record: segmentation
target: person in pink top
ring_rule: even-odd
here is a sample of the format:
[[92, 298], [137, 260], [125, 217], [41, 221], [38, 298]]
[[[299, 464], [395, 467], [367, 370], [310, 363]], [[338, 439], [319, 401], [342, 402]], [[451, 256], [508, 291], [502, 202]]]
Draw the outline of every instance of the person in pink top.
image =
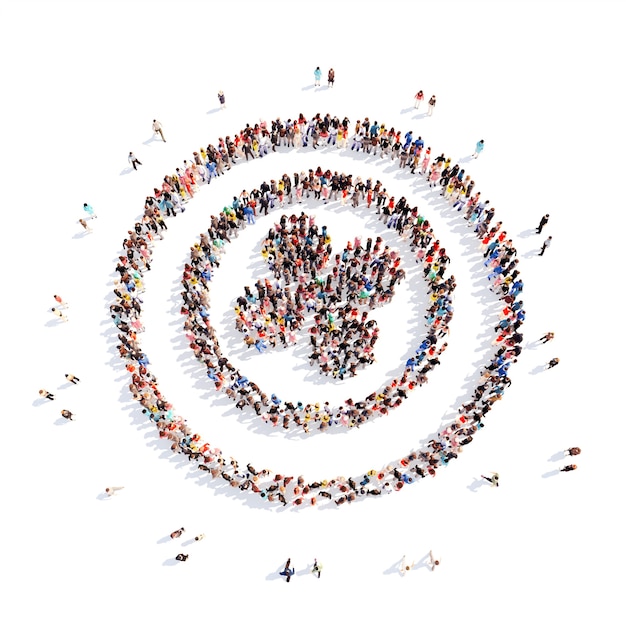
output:
[[419, 109], [421, 103], [424, 99], [424, 95], [422, 90], [419, 90], [416, 94], [414, 98], [415, 99], [415, 103], [414, 107], [415, 109]]

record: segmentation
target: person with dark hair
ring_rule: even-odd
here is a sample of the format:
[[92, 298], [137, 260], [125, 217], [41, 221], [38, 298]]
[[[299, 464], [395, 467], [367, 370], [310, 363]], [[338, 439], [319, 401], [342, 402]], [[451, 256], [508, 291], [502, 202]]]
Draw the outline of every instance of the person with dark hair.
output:
[[280, 572], [280, 575], [286, 577], [286, 582], [290, 582], [291, 578], [295, 573], [295, 568], [290, 568], [291, 560], [292, 559], [288, 558], [284, 567], [283, 571]]
[[335, 73], [333, 68], [330, 68], [329, 72], [328, 73], [328, 86], [330, 87], [334, 87]]
[[543, 256], [544, 253], [546, 249], [550, 247], [552, 239], [552, 236], [549, 236], [543, 243], [540, 251], [539, 256]]
[[564, 451], [566, 455], [568, 455], [573, 456], [578, 455], [582, 452], [580, 447], [571, 447]]
[[83, 203], [83, 209], [87, 214], [89, 219], [93, 219], [98, 217], [97, 216], [92, 206], [87, 203]]
[[74, 375], [72, 374], [65, 374], [65, 378], [70, 382], [75, 385], [79, 383], [77, 382], [80, 382], [80, 379]]
[[179, 538], [185, 530], [184, 527], [181, 527], [181, 528], [170, 533], [170, 537], [173, 539]]
[[158, 134], [160, 135], [163, 142], [167, 142], [166, 141], [164, 137], [162, 129], [162, 125], [155, 118], [153, 121], [152, 128], [154, 135]]
[[429, 563], [431, 567], [431, 571], [434, 571], [436, 566], [440, 565], [440, 561], [434, 558], [432, 551], [432, 550], [429, 553], [430, 560]]
[[549, 218], [549, 214], [545, 214], [541, 219], [539, 225], [536, 229], [536, 234], [541, 234], [542, 231], [544, 226], [547, 225]]
[[180, 553], [175, 557], [177, 561], [186, 561], [189, 557], [189, 555]]
[[484, 476], [486, 475], [481, 475], [481, 477], [491, 483], [493, 487], [499, 487], [499, 474], [496, 472], [491, 472], [492, 476], [490, 477]]
[[424, 95], [422, 90], [419, 90], [414, 97], [415, 101], [414, 109], [419, 109], [421, 103], [424, 99]]
[[319, 66], [317, 66], [314, 72], [315, 83], [314, 85], [316, 86], [320, 86], [321, 74], [322, 76], [321, 70]]
[[221, 89], [218, 93], [218, 99], [220, 103], [220, 108], [222, 109], [226, 108], [225, 101], [225, 96], [223, 91]]
[[65, 419], [69, 420], [73, 420], [73, 413], [68, 410], [64, 409], [62, 411], [61, 409], [61, 414]]
[[476, 144], [475, 150], [472, 156], [472, 158], [477, 158], [480, 154], [484, 148], [484, 140], [480, 139]]
[[554, 358], [552, 358], [548, 363], [546, 369], [550, 369], [556, 366], [560, 361], [560, 359], [556, 357]]
[[428, 106], [428, 116], [432, 116], [433, 111], [436, 104], [436, 96], [434, 95], [429, 99]]
[[318, 563], [317, 559], [315, 557], [311, 573], [317, 576], [318, 580], [321, 576], [321, 570], [323, 567], [322, 565]]
[[137, 165], [142, 165], [142, 163], [137, 159], [133, 153], [134, 152], [130, 152], [128, 156], [128, 160], [135, 170], [137, 170]]

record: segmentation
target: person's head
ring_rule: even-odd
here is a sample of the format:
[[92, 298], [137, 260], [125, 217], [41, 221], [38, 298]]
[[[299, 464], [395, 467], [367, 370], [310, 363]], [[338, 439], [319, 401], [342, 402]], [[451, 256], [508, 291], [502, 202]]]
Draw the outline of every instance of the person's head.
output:
[[439, 560], [435, 560], [434, 563], [437, 567], [440, 563], [440, 561]]

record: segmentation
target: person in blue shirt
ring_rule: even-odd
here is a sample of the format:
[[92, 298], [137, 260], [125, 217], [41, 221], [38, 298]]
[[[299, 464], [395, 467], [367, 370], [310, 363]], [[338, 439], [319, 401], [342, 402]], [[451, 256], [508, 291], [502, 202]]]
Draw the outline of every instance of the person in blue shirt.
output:
[[291, 559], [289, 558], [286, 563], [284, 569], [280, 573], [281, 576], [285, 576], [286, 578], [286, 582], [290, 582], [291, 576], [295, 575], [295, 568], [290, 568]]
[[314, 73], [315, 81], [315, 86], [320, 86], [320, 82], [322, 73], [319, 66], [315, 69]]
[[403, 147], [403, 150], [407, 150], [408, 147], [412, 144], [413, 140], [412, 131], [410, 131], [405, 134], [405, 143]]
[[484, 140], [481, 139], [481, 140], [476, 143], [475, 151], [474, 152], [472, 156], [473, 158], [477, 158], [483, 150], [484, 148]]

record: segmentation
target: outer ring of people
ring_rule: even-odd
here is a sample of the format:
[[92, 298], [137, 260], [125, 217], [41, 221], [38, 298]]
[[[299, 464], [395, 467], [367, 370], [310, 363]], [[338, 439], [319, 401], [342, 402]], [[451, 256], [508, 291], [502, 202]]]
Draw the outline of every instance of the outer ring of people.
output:
[[[142, 332], [140, 294], [143, 290], [143, 273], [150, 270], [153, 241], [167, 230], [166, 218], [183, 211], [201, 183], [208, 184], [239, 161], [265, 157], [281, 146], [316, 149], [324, 144], [347, 150], [350, 119], [316, 115], [308, 121], [301, 115], [284, 123], [278, 117], [270, 126], [263, 122], [217, 142], [199, 150], [173, 174], [166, 175], [160, 188], [147, 198], [143, 216], [128, 233], [116, 270], [119, 274], [110, 311], [119, 332], [118, 350], [132, 376], [130, 391], [143, 408], [143, 413], [156, 425], [160, 437], [171, 441], [171, 450], [197, 462], [197, 471], [209, 473], [214, 479], [242, 492], [254, 493], [269, 503], [295, 506], [314, 505], [326, 498], [337, 506], [364, 498], [397, 491], [421, 478], [436, 476], [437, 471], [459, 455], [483, 426], [486, 416], [511, 383], [507, 371], [521, 351], [521, 327], [526, 316], [520, 296], [524, 287], [517, 268], [516, 250], [499, 222], [492, 226], [495, 210], [474, 191], [474, 182], [459, 164], [454, 164], [443, 153], [431, 162], [431, 150], [410, 132], [404, 134], [375, 123], [357, 121], [349, 150], [398, 159], [400, 170], [409, 166], [413, 175], [419, 170], [431, 187], [440, 187], [442, 196], [463, 215], [482, 245], [491, 288], [501, 302], [500, 321], [494, 330], [496, 351], [480, 371], [481, 379], [470, 398], [458, 408], [458, 417], [444, 427], [425, 445], [378, 469], [368, 469], [360, 476], [306, 481], [303, 476], [290, 476], [240, 463], [195, 433], [159, 390], [157, 379], [148, 369], [149, 361], [137, 336]], [[350, 195], [355, 206], [374, 203], [401, 234], [408, 230], [417, 242], [416, 259], [423, 262], [432, 287], [450, 295], [454, 288], [454, 277], [447, 278], [437, 265], [439, 248], [433, 250], [433, 233], [417, 209], [389, 207], [389, 199], [381, 185], [348, 180], [341, 189], [342, 199]], [[219, 251], [229, 239], [228, 232], [248, 220], [243, 207], [213, 217], [207, 244], [198, 258], [219, 263]], [[401, 384], [384, 390], [373, 401], [388, 410], [401, 404], [404, 386], [415, 380], [416, 364], [406, 365]], [[259, 207], [267, 214], [273, 193], [271, 188], [259, 197]], [[203, 303], [205, 315], [197, 311], [208, 337], [214, 334], [207, 315], [208, 303]], [[275, 196], [279, 205], [289, 198], [284, 192]], [[207, 283], [206, 263], [199, 273]], [[318, 428], [322, 429], [330, 422], [320, 418]], [[426, 362], [417, 373], [425, 375]], [[201, 269], [190, 264], [192, 274]], [[427, 348], [437, 344], [437, 335]]]

